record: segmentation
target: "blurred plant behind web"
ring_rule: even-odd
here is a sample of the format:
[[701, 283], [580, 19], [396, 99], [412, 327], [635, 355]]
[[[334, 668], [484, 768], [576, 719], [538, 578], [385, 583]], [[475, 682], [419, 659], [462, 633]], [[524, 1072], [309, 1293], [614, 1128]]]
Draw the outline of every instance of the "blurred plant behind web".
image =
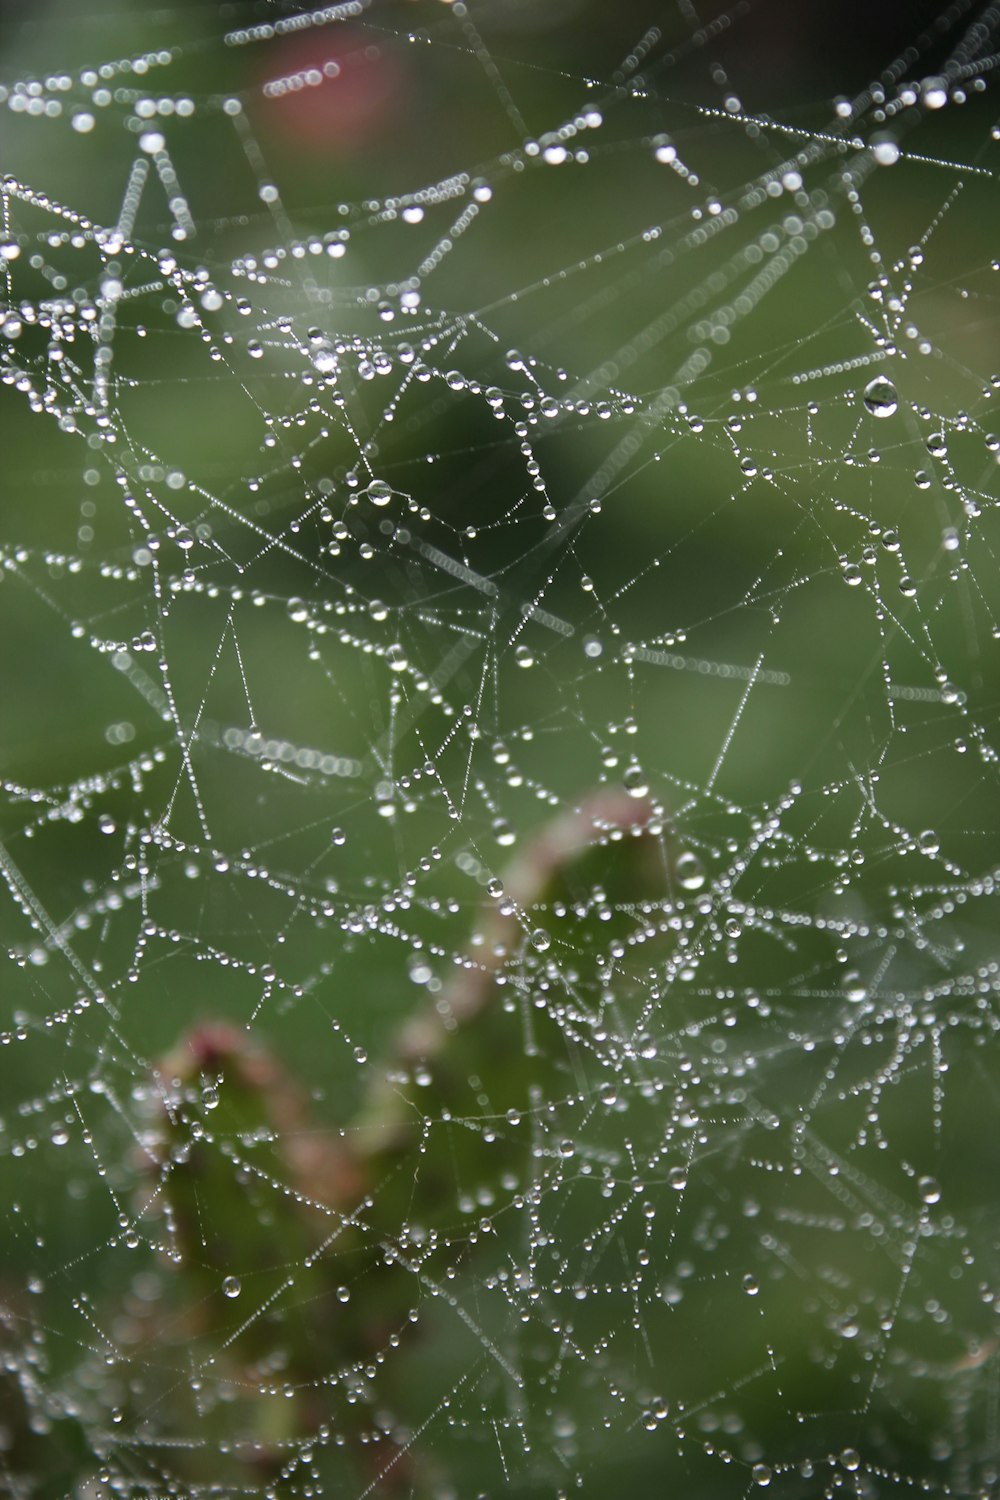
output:
[[[975, 6], [935, 29], [939, 7], [741, 6], [700, 23], [687, 6], [373, 4], [330, 24], [238, 40], [299, 7], [13, 8], [5, 15], [4, 76], [34, 79], [61, 114], [8, 109], [10, 170], [46, 201], [10, 194], [12, 388], [4, 389], [5, 495], [3, 849], [11, 975], [4, 1020], [4, 1482], [15, 1495], [554, 1494], [622, 1482], [688, 1485], [690, 1493], [994, 1493], [997, 1239], [982, 1184], [995, 1181], [995, 762], [995, 296], [990, 98], [898, 107], [913, 159], [876, 172], [893, 124], [870, 98], [848, 125], [833, 106], [914, 47], [884, 87], [944, 64]], [[58, 360], [24, 308], [76, 297]], [[795, 133], [789, 138], [738, 121], [768, 111]], [[92, 345], [112, 351], [104, 412]], [[43, 401], [45, 378], [75, 422], [61, 427]], [[861, 142], [821, 153], [839, 129]], [[888, 367], [888, 396], [862, 394]]]

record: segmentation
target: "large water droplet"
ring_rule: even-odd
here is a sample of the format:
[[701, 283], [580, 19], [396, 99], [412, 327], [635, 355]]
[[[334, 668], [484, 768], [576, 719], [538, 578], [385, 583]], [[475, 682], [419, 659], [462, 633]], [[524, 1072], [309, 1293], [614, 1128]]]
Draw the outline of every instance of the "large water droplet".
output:
[[392, 496], [392, 488], [386, 481], [375, 479], [368, 484], [366, 493], [370, 501], [377, 506], [382, 507], [388, 504]]
[[948, 102], [949, 95], [946, 80], [939, 76], [925, 78], [921, 85], [921, 96], [922, 102], [926, 108], [934, 110], [943, 108]]
[[872, 151], [875, 161], [882, 166], [889, 166], [895, 164], [900, 158], [900, 147], [894, 138], [885, 134], [872, 137]]
[[704, 886], [706, 877], [704, 869], [700, 860], [697, 855], [689, 851], [684, 851], [678, 857], [676, 863], [676, 870], [678, 882], [684, 890], [693, 891], [699, 890]]
[[648, 792], [648, 784], [645, 774], [642, 769], [637, 763], [633, 763], [625, 771], [623, 777], [623, 783], [626, 790], [630, 795], [638, 799], [644, 797]]
[[894, 414], [898, 406], [898, 394], [894, 385], [887, 377], [881, 375], [874, 378], [864, 389], [863, 398], [866, 409], [875, 417], [886, 418]]
[[918, 1179], [918, 1188], [922, 1201], [929, 1206], [938, 1203], [941, 1197], [941, 1190], [937, 1180], [929, 1176], [923, 1176]]

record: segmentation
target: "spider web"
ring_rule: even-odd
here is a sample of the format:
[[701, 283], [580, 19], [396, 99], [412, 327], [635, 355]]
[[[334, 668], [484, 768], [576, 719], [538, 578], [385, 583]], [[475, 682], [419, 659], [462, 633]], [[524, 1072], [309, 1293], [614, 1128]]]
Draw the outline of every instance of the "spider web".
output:
[[998, 1165], [997, 421], [995, 4], [909, 11], [875, 61], [766, 7], [350, 3], [119, 10], [110, 18], [54, 11], [7, 26], [3, 203], [3, 881], [3, 1488], [14, 1497], [600, 1495], [623, 1480], [695, 1495], [994, 1495], [1000, 1482], [1000, 1249], [991, 1199]]

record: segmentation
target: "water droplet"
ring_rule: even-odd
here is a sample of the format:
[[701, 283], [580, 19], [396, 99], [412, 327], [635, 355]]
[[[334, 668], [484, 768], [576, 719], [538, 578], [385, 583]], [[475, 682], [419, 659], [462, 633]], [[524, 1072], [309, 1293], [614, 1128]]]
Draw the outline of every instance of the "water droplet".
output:
[[921, 1199], [925, 1204], [930, 1205], [938, 1203], [941, 1197], [941, 1190], [937, 1180], [929, 1176], [921, 1176], [917, 1184]]
[[222, 1285], [222, 1289], [225, 1296], [230, 1299], [235, 1299], [241, 1294], [241, 1281], [236, 1277], [231, 1275], [224, 1278]]
[[411, 981], [418, 985], [426, 985], [433, 977], [433, 969], [422, 954], [413, 954], [408, 962], [408, 971]]
[[533, 948], [539, 952], [544, 952], [551, 946], [551, 938], [549, 933], [545, 929], [537, 928], [531, 932], [529, 940]]
[[633, 763], [625, 771], [623, 777], [623, 784], [629, 795], [638, 799], [648, 795], [648, 783], [641, 767], [638, 763]]
[[844, 990], [846, 997], [851, 1003], [860, 1004], [867, 998], [867, 986], [858, 973], [853, 970], [844, 975]]
[[682, 1191], [686, 1188], [688, 1179], [686, 1167], [677, 1166], [670, 1169], [667, 1175], [667, 1180], [670, 1187], [677, 1192]]
[[375, 479], [370, 482], [366, 492], [369, 499], [376, 506], [383, 507], [388, 504], [392, 497], [392, 488], [386, 481]]
[[900, 158], [900, 147], [893, 137], [883, 134], [872, 136], [872, 151], [875, 161], [882, 166], [889, 166], [895, 164]]
[[759, 1292], [759, 1284], [756, 1278], [752, 1275], [748, 1273], [742, 1278], [742, 1286], [745, 1293], [750, 1296], [756, 1296]]
[[678, 882], [684, 890], [693, 891], [699, 890], [704, 886], [706, 877], [703, 865], [697, 855], [690, 851], [684, 851], [678, 857], [676, 863], [676, 870]]
[[932, 110], [942, 109], [948, 102], [948, 87], [945, 79], [938, 76], [925, 78], [921, 85], [921, 99], [925, 107]]
[[867, 384], [863, 393], [864, 406], [874, 417], [888, 418], [896, 412], [898, 405], [898, 394], [894, 385], [887, 377], [879, 375]]
[[766, 1487], [770, 1484], [772, 1477], [772, 1470], [766, 1465], [762, 1463], [756, 1463], [752, 1469], [752, 1477], [755, 1484], [760, 1487]]

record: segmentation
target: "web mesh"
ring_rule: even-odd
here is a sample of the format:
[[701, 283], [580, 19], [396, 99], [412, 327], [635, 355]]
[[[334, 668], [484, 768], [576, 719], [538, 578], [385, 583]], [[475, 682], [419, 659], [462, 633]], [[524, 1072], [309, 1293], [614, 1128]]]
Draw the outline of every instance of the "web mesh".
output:
[[996, 5], [912, 11], [851, 51], [842, 13], [538, 3], [351, 4], [209, 8], [11, 17], [5, 47], [3, 673], [3, 1252], [1, 1486], [14, 1497], [601, 1495], [623, 1481], [694, 1495], [994, 1495], [1000, 1478], [997, 993], [997, 518]]

